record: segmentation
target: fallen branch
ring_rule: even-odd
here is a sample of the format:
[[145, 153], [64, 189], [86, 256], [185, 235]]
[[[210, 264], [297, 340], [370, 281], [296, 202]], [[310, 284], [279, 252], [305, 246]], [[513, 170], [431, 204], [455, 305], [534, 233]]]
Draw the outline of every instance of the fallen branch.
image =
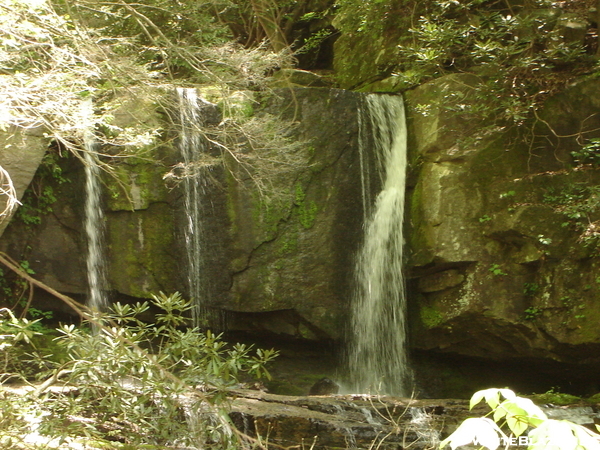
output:
[[90, 318], [91, 314], [91, 310], [86, 306], [65, 295], [58, 292], [39, 280], [37, 280], [30, 275], [22, 268], [18, 264], [14, 263], [10, 257], [4, 253], [0, 251], [0, 262], [19, 276], [29, 282], [31, 286], [36, 286], [58, 298], [70, 307], [83, 318]]

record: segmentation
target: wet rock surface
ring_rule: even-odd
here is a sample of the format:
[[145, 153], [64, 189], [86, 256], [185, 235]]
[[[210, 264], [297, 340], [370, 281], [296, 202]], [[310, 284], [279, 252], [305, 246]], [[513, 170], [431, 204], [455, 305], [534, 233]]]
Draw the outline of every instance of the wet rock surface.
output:
[[[468, 400], [444, 399], [413, 399], [383, 396], [357, 395], [303, 396], [285, 396], [250, 390], [234, 390], [232, 394], [230, 418], [239, 430], [251, 436], [260, 436], [262, 441], [274, 446], [321, 449], [398, 449], [402, 448], [421, 449], [437, 448], [440, 441], [452, 433], [463, 420], [469, 417], [481, 417], [489, 412], [489, 408], [481, 404], [470, 410]], [[597, 405], [592, 404], [567, 406], [546, 405], [542, 407], [549, 418], [570, 421], [594, 429], [594, 422], [600, 420]]]
[[232, 402], [231, 419], [238, 429], [252, 436], [260, 435], [262, 439], [274, 444], [283, 446], [302, 445], [316, 449], [332, 449], [345, 448], [368, 449], [373, 445], [378, 448], [389, 449], [409, 446], [416, 449], [430, 448], [435, 445], [444, 429], [457, 423], [468, 408], [467, 401], [451, 401], [417, 400], [359, 395], [312, 396], [308, 397], [283, 396], [254, 391], [235, 391], [236, 397]]

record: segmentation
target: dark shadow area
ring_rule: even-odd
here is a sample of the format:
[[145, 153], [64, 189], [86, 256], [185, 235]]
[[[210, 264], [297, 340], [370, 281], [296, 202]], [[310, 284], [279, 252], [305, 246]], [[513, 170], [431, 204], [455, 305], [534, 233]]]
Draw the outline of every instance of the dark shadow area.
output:
[[416, 352], [412, 355], [416, 384], [416, 395], [421, 398], [468, 398], [476, 391], [492, 387], [501, 388], [507, 387], [521, 394], [545, 393], [550, 390], [580, 396], [590, 396], [599, 392], [598, 375], [598, 365], [579, 365], [532, 359], [518, 359], [499, 361], [492, 361], [431, 352]]

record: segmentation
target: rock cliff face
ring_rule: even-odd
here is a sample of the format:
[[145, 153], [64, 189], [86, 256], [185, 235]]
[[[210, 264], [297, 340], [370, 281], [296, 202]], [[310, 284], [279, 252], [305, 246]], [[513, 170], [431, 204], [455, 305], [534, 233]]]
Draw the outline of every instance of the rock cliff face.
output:
[[[463, 90], [463, 100], [469, 96], [469, 79], [454, 75], [424, 85], [407, 94], [411, 156], [407, 226], [409, 258], [407, 262], [411, 346], [418, 360], [443, 361], [449, 368], [484, 361], [503, 366], [526, 362], [552, 376], [573, 377], [572, 367], [583, 381], [600, 364], [597, 297], [600, 293], [597, 222], [599, 172], [593, 164], [574, 164], [570, 152], [581, 150], [581, 142], [589, 142], [600, 123], [594, 115], [600, 105], [600, 84], [594, 80], [577, 84], [551, 100], [529, 145], [525, 147], [518, 130], [494, 129], [436, 106], [435, 99]], [[298, 88], [284, 91], [264, 104], [261, 114], [277, 112], [300, 123], [294, 134], [301, 144], [294, 149], [295, 168], [281, 173], [254, 166], [255, 174], [229, 156], [213, 166], [205, 190], [210, 202], [206, 220], [211, 306], [221, 312], [227, 329], [320, 341], [343, 340], [352, 280], [353, 258], [361, 236], [362, 219], [357, 114], [363, 94], [324, 88]], [[167, 187], [162, 177], [180, 158], [176, 144], [163, 144], [148, 158], [128, 159], [115, 165], [113, 175], [105, 177], [108, 276], [114, 300], [148, 298], [152, 292], [187, 290], [181, 186]], [[50, 211], [40, 211], [40, 224], [25, 224], [17, 217], [3, 236], [1, 247], [17, 259], [26, 260], [42, 281], [63, 292], [83, 296], [87, 288], [84, 270], [85, 240], [82, 231], [83, 175], [78, 161], [72, 158], [60, 162], [66, 183], [42, 176], [37, 189], [52, 185], [57, 199]], [[442, 395], [461, 392], [434, 387], [437, 382], [447, 386], [455, 374], [451, 368], [447, 379], [435, 380], [424, 390]], [[268, 184], [257, 184], [256, 175], [270, 173]], [[155, 121], [160, 119], [149, 105], [142, 105]], [[425, 115], [416, 105], [433, 104]], [[431, 371], [430, 364], [425, 367], [424, 380]]]
[[[47, 144], [44, 139], [42, 129], [38, 128], [28, 129], [23, 130], [14, 128], [0, 130], [0, 165], [9, 175], [18, 200], [22, 198], [34, 175], [47, 149]], [[0, 236], [8, 224], [10, 217], [3, 217], [0, 226]], [[0, 202], [0, 211], [4, 211], [6, 204], [5, 196]], [[7, 186], [3, 185], [2, 190], [7, 189]]]
[[230, 185], [227, 198], [234, 257], [229, 264], [232, 283], [223, 305], [227, 310], [257, 313], [269, 311], [281, 311], [283, 321], [258, 315], [245, 326], [276, 327], [273, 331], [310, 339], [338, 339], [342, 337], [348, 304], [352, 267], [352, 257], [357, 248], [361, 228], [362, 204], [360, 189], [360, 169], [357, 144], [357, 113], [362, 96], [348, 91], [323, 89], [297, 89], [281, 92], [282, 97], [269, 107], [270, 111], [281, 111], [286, 119], [296, 119], [299, 123], [298, 138], [306, 143], [304, 148], [298, 150], [298, 169], [284, 178], [273, 176], [271, 188], [279, 195], [287, 194], [288, 199], [273, 210], [252, 186]]
[[[207, 169], [203, 182], [207, 206], [203, 220], [207, 236], [205, 252], [210, 307], [218, 310], [228, 329], [288, 336], [313, 340], [340, 340], [343, 336], [353, 264], [352, 259], [361, 235], [362, 206], [357, 142], [358, 136], [357, 112], [363, 96], [349, 91], [316, 88], [312, 89], [283, 89], [275, 96], [264, 102], [260, 114], [281, 114], [284, 119], [299, 123], [293, 132], [300, 145], [291, 149], [295, 154], [278, 162], [256, 159], [249, 166], [228, 154]], [[186, 256], [184, 235], [185, 217], [181, 185], [167, 185], [162, 177], [181, 159], [176, 140], [162, 144], [140, 157], [114, 161], [112, 173], [105, 175], [107, 276], [114, 301], [147, 297], [159, 291], [187, 291]], [[87, 290], [85, 272], [85, 237], [82, 230], [83, 174], [76, 159], [61, 161], [63, 173], [71, 182], [61, 184], [51, 178], [39, 179], [42, 185], [53, 186], [57, 197], [50, 211], [40, 211], [40, 223], [27, 226], [15, 219], [3, 237], [1, 246], [18, 260], [26, 260], [42, 281], [63, 292], [82, 296]], [[151, 120], [161, 120], [154, 106], [143, 99], [131, 99], [131, 108], [138, 108]]]
[[[477, 101], [471, 94], [476, 77], [453, 74], [405, 92], [409, 121], [410, 160], [407, 217], [407, 274], [411, 349], [422, 365], [423, 379], [443, 365], [428, 387], [431, 394], [454, 395], [472, 391], [478, 364], [487, 365], [491, 374], [526, 364], [532, 368], [527, 377], [548, 376], [548, 380], [575, 378], [592, 391], [594, 373], [600, 366], [600, 309], [597, 303], [600, 293], [600, 178], [597, 155], [600, 139], [600, 82], [594, 79], [577, 82], [548, 101], [533, 129], [494, 127], [476, 117], [460, 114], [461, 104]], [[205, 171], [206, 213], [206, 267], [210, 308], [217, 309], [226, 329], [317, 341], [342, 341], [347, 318], [355, 253], [363, 231], [357, 113], [363, 98], [361, 93], [327, 88], [292, 88], [253, 105], [258, 115], [278, 114], [299, 124], [292, 134], [299, 144], [277, 162], [260, 155], [249, 165], [227, 153]], [[115, 162], [112, 174], [104, 177], [107, 232], [108, 280], [115, 300], [147, 298], [154, 292], [187, 291], [182, 186], [165, 184], [163, 177], [181, 159], [176, 140], [164, 139], [141, 157]], [[15, 218], [3, 235], [0, 248], [19, 260], [25, 260], [40, 279], [61, 292], [82, 296], [87, 290], [84, 268], [85, 239], [82, 233], [83, 174], [79, 162], [72, 158], [59, 161], [63, 177], [39, 176], [29, 201], [37, 204], [36, 218]], [[373, 65], [356, 67], [339, 60], [347, 72], [340, 71], [340, 84], [345, 87], [371, 84], [380, 91], [401, 89], [383, 76], [390, 57], [387, 43], [363, 40], [365, 50], [382, 46]], [[133, 98], [126, 109], [140, 113], [144, 120], [166, 123], [153, 102]], [[42, 139], [35, 135], [20, 147], [32, 150], [32, 166], [20, 171], [28, 177], [46, 148]], [[380, 26], [393, 28], [398, 20], [390, 2], [378, 2], [364, 17], [386, 8], [389, 14]], [[48, 185], [55, 199], [51, 208], [39, 204]], [[359, 39], [348, 31], [337, 43], [339, 49]], [[471, 381], [462, 385], [436, 389], [436, 383], [451, 386], [455, 377]], [[116, 118], [124, 123], [132, 119], [124, 112]], [[470, 373], [456, 372], [456, 367], [470, 367]], [[498, 383], [507, 384], [510, 373]], [[485, 376], [476, 383], [489, 384]], [[46, 302], [42, 307], [58, 308]]]
[[[335, 76], [342, 87], [377, 92], [405, 92], [412, 156], [407, 214], [409, 255], [407, 263], [411, 349], [425, 390], [435, 391], [441, 385], [455, 390], [467, 378], [471, 389], [478, 385], [519, 383], [528, 390], [550, 388], [552, 381], [565, 389], [597, 390], [593, 380], [600, 364], [597, 301], [600, 289], [598, 250], [598, 96], [600, 85], [593, 79], [573, 76], [582, 65], [547, 63], [542, 80], [566, 74], [573, 80], [567, 87], [561, 86], [537, 113], [533, 125], [493, 127], [491, 120], [461, 112], [475, 106], [485, 112], [487, 101], [472, 88], [483, 82], [504, 83], [485, 64], [473, 59], [461, 66], [461, 58], [474, 55], [468, 45], [446, 54], [439, 67], [423, 69], [418, 60], [435, 59], [435, 40], [450, 23], [430, 12], [438, 3], [383, 0], [372, 2], [342, 1], [334, 23], [341, 32], [334, 49]], [[480, 23], [475, 17], [499, 13], [506, 17], [533, 18], [561, 44], [580, 45], [587, 58], [597, 52], [597, 39], [591, 41], [586, 30], [597, 26], [597, 9], [581, 1], [575, 9], [544, 5], [534, 2], [512, 2], [470, 11], [468, 24]], [[527, 36], [528, 20], [517, 21], [514, 41]], [[434, 75], [442, 77], [425, 83], [418, 81]], [[406, 53], [418, 46], [423, 53]], [[449, 395], [443, 388], [433, 395]], [[453, 23], [464, 24], [463, 18]]]
[[[598, 367], [600, 343], [597, 300], [600, 293], [596, 223], [599, 217], [597, 190], [599, 171], [593, 164], [574, 165], [571, 153], [596, 134], [599, 84], [595, 80], [576, 84], [552, 100], [540, 116], [541, 125], [534, 130], [532, 141], [526, 142], [519, 138], [518, 130], [492, 129], [477, 123], [461, 123], [459, 116], [438, 109], [425, 116], [411, 109], [414, 171], [411, 193], [409, 245], [411, 253], [409, 267], [413, 348], [506, 363], [519, 360], [525, 365], [559, 373], [561, 369], [545, 367], [542, 361], [581, 365], [576, 378]], [[442, 96], [449, 91], [456, 92], [467, 84], [453, 76], [419, 87], [406, 96], [411, 106], [427, 103], [432, 96]]]

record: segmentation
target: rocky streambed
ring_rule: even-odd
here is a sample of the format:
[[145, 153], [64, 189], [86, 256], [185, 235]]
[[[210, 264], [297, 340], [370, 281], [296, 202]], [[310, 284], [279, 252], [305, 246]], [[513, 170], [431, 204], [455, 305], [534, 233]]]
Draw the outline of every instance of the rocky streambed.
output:
[[380, 396], [355, 395], [303, 396], [286, 396], [248, 390], [238, 390], [233, 392], [230, 417], [238, 429], [252, 436], [260, 436], [267, 442], [281, 446], [308, 449], [396, 449], [400, 448], [425, 449], [437, 447], [440, 438], [455, 428], [458, 423], [468, 416], [468, 402], [463, 400], [420, 400]]
[[[233, 389], [221, 393], [227, 395], [219, 409], [228, 411], [230, 422], [244, 435], [261, 443], [256, 448], [271, 449], [325, 450], [355, 449], [360, 450], [416, 450], [437, 449], [441, 440], [447, 437], [466, 418], [483, 416], [490, 410], [481, 404], [469, 411], [469, 400], [443, 399], [415, 399], [384, 396], [348, 394], [344, 395], [292, 396], [273, 394], [259, 390]], [[600, 408], [598, 404], [589, 404], [582, 401], [577, 405], [559, 406], [548, 404], [542, 406], [549, 418], [569, 421], [595, 429], [594, 424], [600, 422]], [[95, 440], [90, 441], [89, 437], [73, 436], [62, 442], [55, 436], [38, 434], [38, 423], [34, 421], [24, 428], [18, 441], [24, 444], [41, 445], [55, 445], [47, 448], [73, 448], [74, 443], [92, 449], [100, 448]], [[77, 397], [80, 388], [74, 386], [14, 385], [2, 385], [0, 389], [0, 399], [33, 398], [44, 391], [51, 398], [58, 396]], [[109, 431], [106, 423], [97, 423], [97, 429], [109, 432], [102, 448], [130, 448], [119, 429], [128, 427], [126, 423], [109, 421], [112, 426]], [[180, 398], [182, 406], [187, 412], [190, 401], [206, 397], [202, 388], [200, 392], [192, 390]], [[69, 416], [64, 423], [93, 423], [97, 418], [93, 413], [90, 417]], [[204, 421], [213, 414], [212, 406], [198, 410], [204, 412], [194, 420]], [[189, 450], [197, 447], [181, 447], [176, 445], [168, 448]], [[186, 420], [192, 431], [193, 425], [189, 416]], [[134, 384], [130, 389], [137, 390]], [[19, 446], [15, 448], [31, 448]], [[110, 446], [111, 441], [116, 447]]]
[[[230, 418], [239, 430], [251, 436], [258, 436], [274, 448], [278, 447], [321, 450], [348, 449], [438, 449], [440, 440], [449, 435], [465, 418], [482, 416], [489, 412], [488, 408], [481, 405], [469, 410], [469, 400], [439, 399], [412, 399], [382, 396], [356, 395], [302, 396], [285, 396], [250, 390], [232, 390]], [[549, 404], [542, 407], [550, 418], [565, 420], [592, 427], [600, 418], [598, 405], [586, 405], [557, 406]]]

